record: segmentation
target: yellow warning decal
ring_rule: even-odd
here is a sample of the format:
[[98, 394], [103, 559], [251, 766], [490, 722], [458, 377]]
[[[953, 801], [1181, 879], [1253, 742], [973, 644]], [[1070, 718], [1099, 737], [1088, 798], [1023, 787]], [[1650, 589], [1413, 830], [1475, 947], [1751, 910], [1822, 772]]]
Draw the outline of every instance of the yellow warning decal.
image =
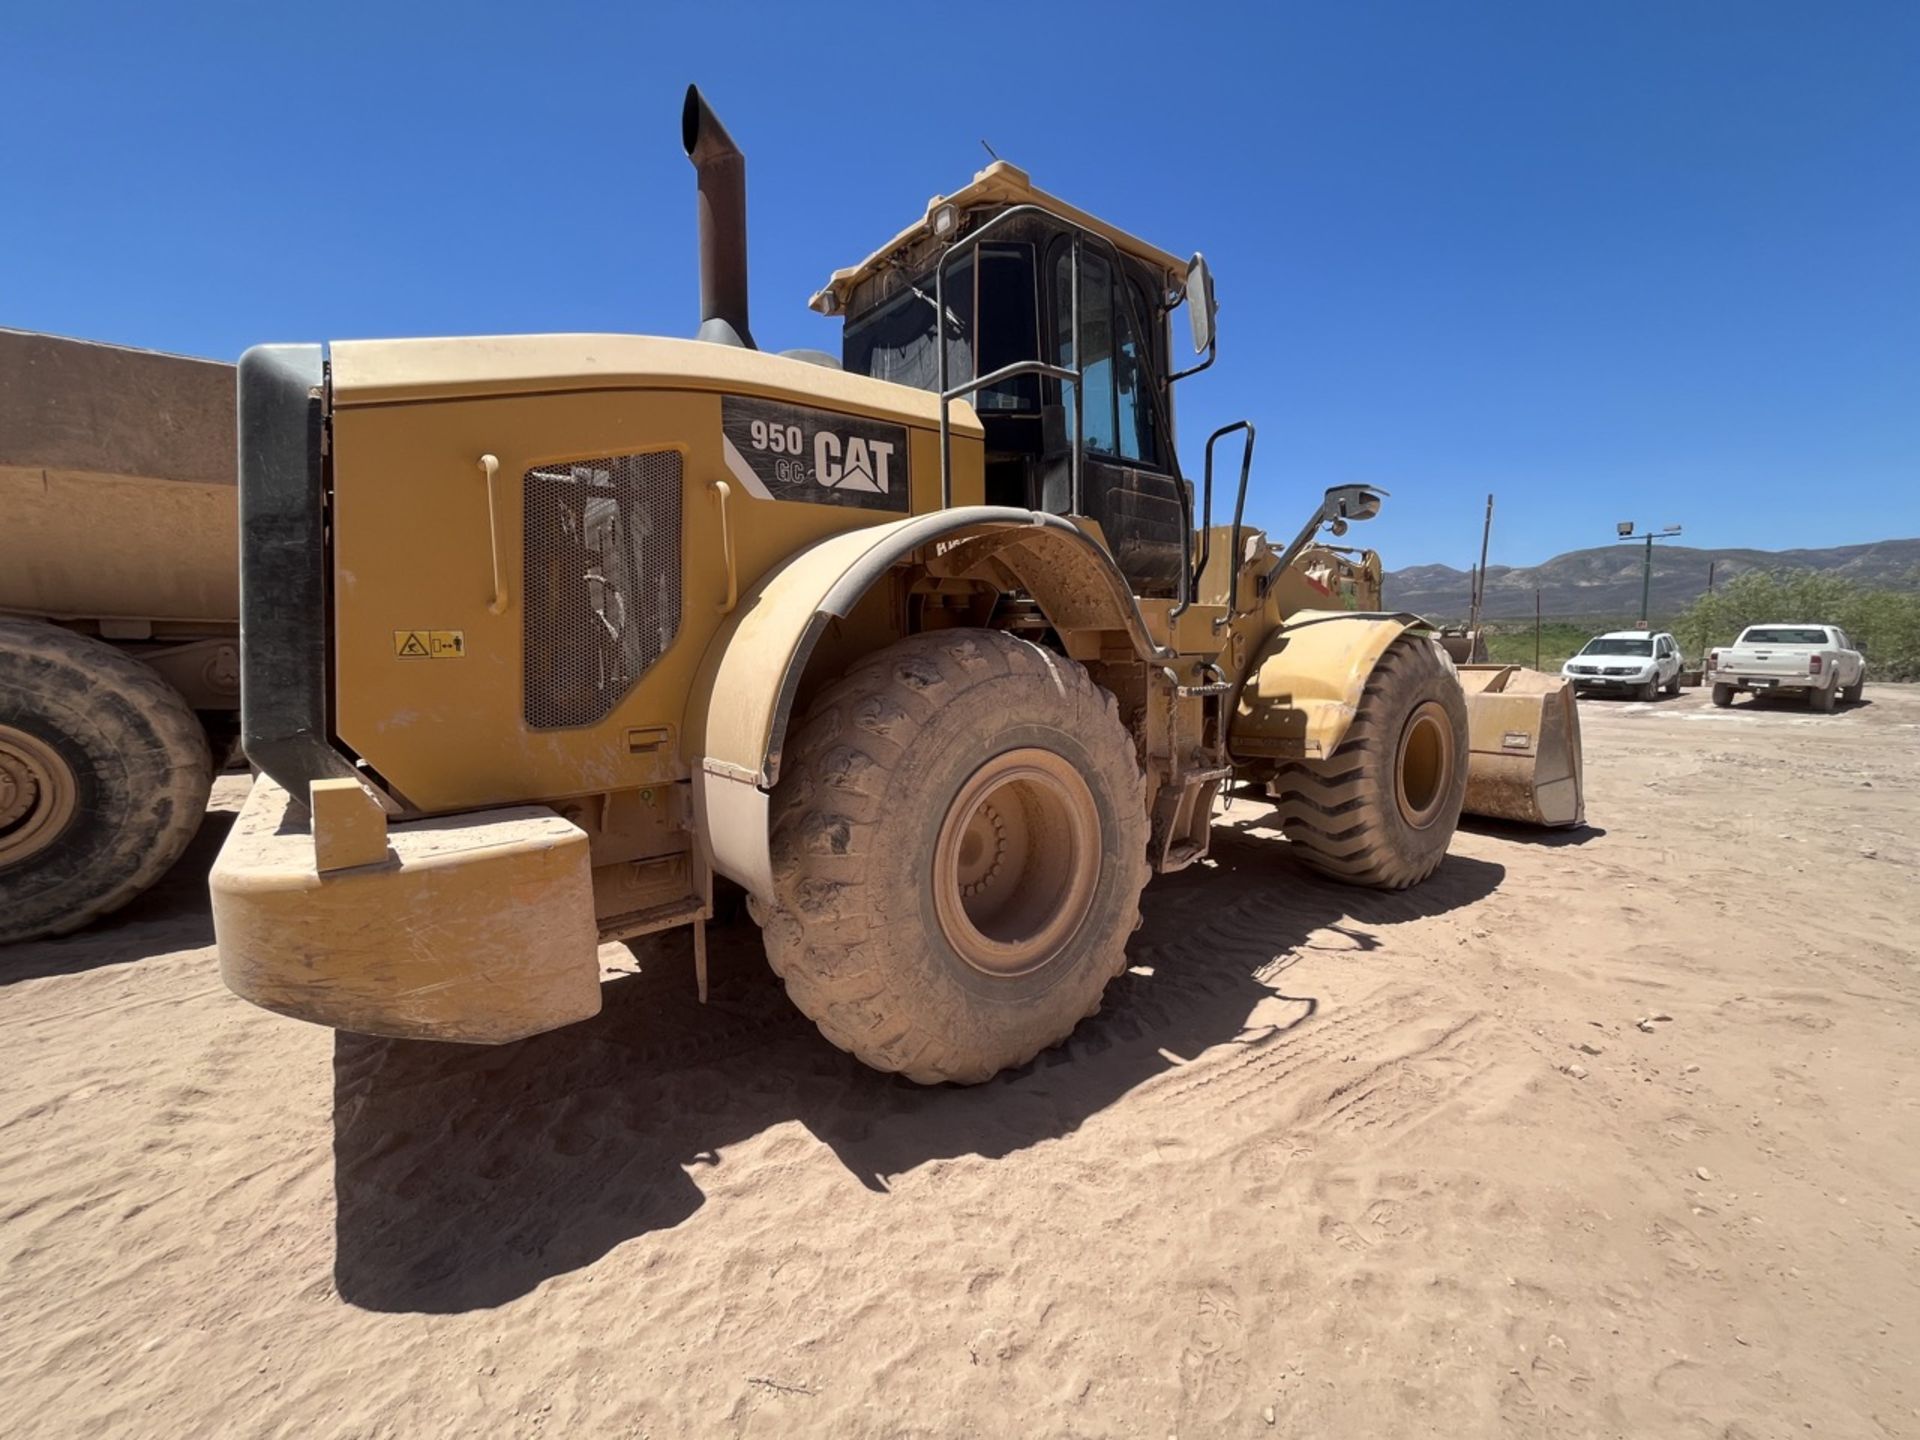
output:
[[459, 630], [396, 630], [392, 632], [395, 657], [402, 658], [462, 659], [465, 655], [464, 632]]

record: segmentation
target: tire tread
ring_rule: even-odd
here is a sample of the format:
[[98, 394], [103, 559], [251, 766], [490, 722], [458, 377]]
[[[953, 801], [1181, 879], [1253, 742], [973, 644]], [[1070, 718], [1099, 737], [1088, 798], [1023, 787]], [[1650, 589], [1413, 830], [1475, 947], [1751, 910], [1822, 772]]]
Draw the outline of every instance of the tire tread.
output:
[[[865, 864], [885, 846], [884, 778], [910, 750], [914, 735], [943, 705], [964, 702], [964, 691], [984, 680], [1012, 677], [1043, 681], [1054, 689], [1077, 735], [1112, 769], [1121, 795], [1142, 784], [1133, 744], [1112, 694], [1097, 686], [1083, 666], [1001, 632], [957, 629], [914, 635], [857, 663], [817, 698], [785, 751], [774, 795], [770, 841], [774, 862], [775, 900], [759, 908], [769, 960], [793, 1000], [830, 1042], [871, 1066], [924, 1083], [984, 1081], [1066, 1038], [1008, 1037], [1008, 1045], [965, 1039], [962, 1025], [947, 1026], [891, 993], [896, 936], [870, 903]], [[1149, 877], [1143, 807], [1125, 829], [1137, 838], [1120, 941], [1103, 957], [1088, 1015], [1099, 1009], [1099, 992], [1126, 966], [1125, 939], [1139, 924], [1138, 898]]]
[[[1402, 635], [1387, 648], [1369, 677], [1342, 744], [1326, 760], [1285, 762], [1277, 768], [1271, 788], [1283, 833], [1309, 866], [1343, 882], [1379, 889], [1402, 890], [1428, 877], [1445, 856], [1447, 845], [1414, 849], [1397, 845], [1388, 812], [1395, 806], [1388, 763], [1397, 737], [1389, 732], [1397, 691], [1451, 690], [1457, 701], [1454, 789], [1463, 796], [1468, 755], [1464, 701], [1452, 662], [1437, 645], [1421, 636]], [[1458, 814], [1457, 801], [1444, 829], [1449, 838]]]
[[[14, 895], [0, 922], [0, 944], [67, 934], [122, 906], [156, 882], [179, 857], [202, 824], [211, 785], [212, 761], [205, 731], [187, 702], [152, 669], [105, 643], [55, 625], [28, 620], [0, 619], [0, 662], [9, 694], [0, 710], [0, 718], [31, 719], [18, 713], [33, 702], [94, 717], [131, 717], [148, 732], [142, 752], [113, 754], [144, 800], [108, 838], [104, 852], [48, 887]], [[31, 877], [37, 856], [29, 856], [20, 868]]]

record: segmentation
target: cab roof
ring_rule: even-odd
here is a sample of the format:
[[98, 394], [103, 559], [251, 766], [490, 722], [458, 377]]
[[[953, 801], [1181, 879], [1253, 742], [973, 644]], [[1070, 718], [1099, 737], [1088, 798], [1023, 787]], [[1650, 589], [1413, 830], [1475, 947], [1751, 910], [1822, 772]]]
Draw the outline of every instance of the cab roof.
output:
[[810, 299], [809, 307], [826, 315], [846, 311], [856, 288], [932, 238], [932, 216], [942, 205], [953, 204], [963, 213], [984, 208], [999, 210], [1022, 204], [1036, 204], [1107, 239], [1121, 252], [1169, 274], [1173, 284], [1184, 285], [1189, 263], [1035, 187], [1027, 172], [1007, 162], [997, 160], [976, 174], [970, 183], [950, 195], [936, 195], [929, 200], [923, 216], [857, 265], [835, 271], [825, 286]]

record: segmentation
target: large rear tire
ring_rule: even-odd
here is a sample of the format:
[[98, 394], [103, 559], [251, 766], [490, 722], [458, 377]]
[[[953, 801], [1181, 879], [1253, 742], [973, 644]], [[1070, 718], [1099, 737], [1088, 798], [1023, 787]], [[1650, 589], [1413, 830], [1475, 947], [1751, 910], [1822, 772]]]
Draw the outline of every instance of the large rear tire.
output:
[[871, 1066], [924, 1083], [983, 1081], [1066, 1039], [1122, 968], [1148, 874], [1144, 784], [1133, 741], [1110, 694], [1097, 687], [1081, 665], [999, 631], [953, 629], [910, 637], [860, 663], [818, 696], [788, 749], [772, 799], [773, 904], [756, 906], [770, 961], [796, 1004], [833, 1043]]
[[1832, 683], [1811, 688], [1809, 692], [1809, 702], [1811, 709], [1818, 713], [1829, 714], [1835, 712], [1837, 699], [1837, 686]]
[[1302, 859], [1315, 869], [1347, 883], [1379, 889], [1400, 890], [1425, 879], [1443, 861], [1457, 824], [1466, 790], [1469, 749], [1466, 702], [1454, 666], [1437, 645], [1423, 636], [1401, 635], [1377, 661], [1345, 737], [1329, 759], [1283, 763], [1272, 783], [1283, 831]]
[[1726, 684], [1716, 684], [1712, 686], [1711, 696], [1712, 704], [1719, 708], [1727, 708], [1732, 705], [1735, 692], [1733, 686]]
[[0, 944], [68, 933], [126, 903], [160, 878], [185, 849], [203, 819], [213, 774], [204, 730], [184, 699], [151, 670], [110, 646], [50, 624], [0, 619], [0, 885], [7, 902], [0, 910]]

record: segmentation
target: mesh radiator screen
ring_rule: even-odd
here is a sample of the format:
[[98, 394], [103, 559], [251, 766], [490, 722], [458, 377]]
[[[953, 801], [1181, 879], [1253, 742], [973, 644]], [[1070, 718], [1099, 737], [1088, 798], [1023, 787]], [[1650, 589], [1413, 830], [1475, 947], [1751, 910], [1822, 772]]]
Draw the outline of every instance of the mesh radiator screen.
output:
[[672, 643], [681, 622], [681, 456], [676, 452], [654, 452], [536, 467], [526, 472], [524, 486], [524, 715], [533, 729], [573, 728], [603, 720]]

